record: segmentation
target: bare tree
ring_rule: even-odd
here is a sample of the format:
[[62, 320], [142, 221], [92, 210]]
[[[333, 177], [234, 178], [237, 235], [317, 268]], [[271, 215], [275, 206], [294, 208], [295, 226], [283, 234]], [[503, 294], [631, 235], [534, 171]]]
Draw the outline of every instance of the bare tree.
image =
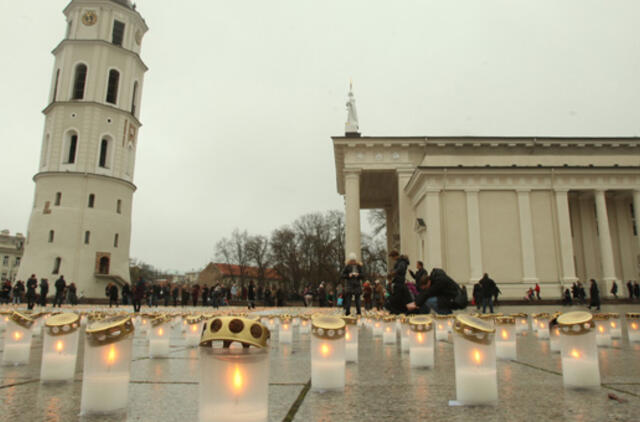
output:
[[258, 281], [263, 287], [266, 279], [266, 271], [270, 264], [269, 246], [270, 248], [269, 240], [264, 236], [256, 235], [254, 236], [249, 236], [246, 245], [246, 251], [249, 261], [257, 268], [258, 276]]

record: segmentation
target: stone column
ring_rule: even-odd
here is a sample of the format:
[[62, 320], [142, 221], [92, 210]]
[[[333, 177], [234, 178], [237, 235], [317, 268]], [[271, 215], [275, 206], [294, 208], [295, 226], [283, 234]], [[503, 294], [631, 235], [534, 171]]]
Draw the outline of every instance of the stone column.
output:
[[[640, 190], [634, 190], [632, 191], [633, 197], [634, 221], [636, 226], [636, 230], [640, 230]], [[640, 249], [640, 232], [636, 237], [636, 241], [638, 242], [638, 246]]]
[[345, 182], [345, 243], [345, 253], [347, 257], [352, 252], [357, 255], [357, 259], [361, 261], [361, 237], [360, 214], [360, 170], [345, 170], [344, 174]]
[[474, 190], [465, 190], [466, 194], [467, 208], [467, 218], [469, 242], [470, 266], [470, 283], [474, 284], [482, 278], [482, 251], [480, 225], [480, 221], [478, 195], [479, 191], [476, 189]]
[[400, 240], [400, 254], [407, 255], [412, 263], [415, 261], [414, 250], [416, 245], [414, 228], [415, 222], [415, 214], [412, 205], [411, 200], [404, 190], [413, 173], [413, 169], [402, 169], [397, 171], [398, 185], [398, 216]]
[[556, 207], [559, 237], [560, 243], [560, 249], [562, 268], [562, 287], [564, 292], [564, 285], [569, 285], [576, 281], [574, 256], [569, 207], [568, 190], [555, 190]]
[[538, 279], [536, 273], [535, 254], [535, 250], [530, 199], [530, 190], [518, 190], [517, 192], [519, 211], [519, 215], [521, 242], [521, 246], [523, 269], [523, 283], [537, 283]]
[[605, 190], [595, 190], [595, 196], [596, 212], [599, 243], [603, 274], [602, 273], [605, 290], [600, 292], [601, 297], [609, 296], [610, 286], [616, 279], [613, 252], [605, 194]]
[[425, 217], [426, 231], [426, 243], [425, 264], [428, 271], [434, 268], [442, 268], [442, 249], [441, 234], [440, 189], [434, 189], [432, 190], [427, 190], [425, 199], [426, 201], [426, 213]]

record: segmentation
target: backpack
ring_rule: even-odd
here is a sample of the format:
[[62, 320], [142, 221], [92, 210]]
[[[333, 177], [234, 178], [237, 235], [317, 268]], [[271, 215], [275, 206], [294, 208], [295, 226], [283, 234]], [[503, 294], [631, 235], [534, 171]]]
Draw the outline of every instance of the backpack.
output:
[[462, 289], [459, 284], [454, 281], [444, 270], [437, 268], [432, 269], [431, 278], [438, 277], [443, 278], [447, 280], [448, 284], [455, 286], [456, 291], [456, 295], [451, 301], [451, 310], [461, 310], [467, 307], [469, 302], [468, 297], [466, 290]]

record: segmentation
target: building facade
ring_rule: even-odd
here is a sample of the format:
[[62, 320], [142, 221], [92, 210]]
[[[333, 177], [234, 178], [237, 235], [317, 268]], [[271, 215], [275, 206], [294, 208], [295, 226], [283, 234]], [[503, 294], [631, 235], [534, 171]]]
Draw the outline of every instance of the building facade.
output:
[[13, 237], [8, 230], [2, 230], [0, 233], [0, 281], [7, 279], [13, 282], [17, 280], [17, 275], [23, 254], [25, 239], [21, 233], [17, 233]]
[[457, 281], [470, 287], [486, 272], [496, 281], [506, 298], [523, 298], [528, 288], [540, 282], [542, 298], [559, 298], [562, 291], [576, 281], [598, 280], [601, 296], [608, 296], [613, 282], [620, 288], [629, 280], [638, 280], [640, 263], [640, 238], [637, 231], [636, 214], [640, 207], [640, 138], [472, 137], [368, 137], [347, 129], [354, 125], [348, 121], [346, 135], [333, 138], [338, 193], [344, 195], [346, 212], [346, 252], [360, 253], [360, 209], [380, 208], [387, 212], [387, 248], [398, 250], [409, 257], [412, 265], [421, 259], [427, 268], [442, 267]]
[[132, 198], [136, 188], [133, 182], [138, 132], [141, 126], [139, 119], [143, 79], [147, 68], [140, 56], [142, 38], [148, 29], [144, 20], [129, 0], [73, 0], [64, 10], [67, 23], [66, 37], [53, 51], [55, 59], [48, 106], [44, 109], [45, 121], [39, 168], [35, 177], [35, 193], [25, 246], [25, 252], [18, 277], [25, 280], [33, 273], [39, 278], [55, 279], [60, 275], [76, 283], [80, 297], [103, 297], [105, 284], [114, 281], [121, 285], [129, 282], [129, 252], [131, 229]]

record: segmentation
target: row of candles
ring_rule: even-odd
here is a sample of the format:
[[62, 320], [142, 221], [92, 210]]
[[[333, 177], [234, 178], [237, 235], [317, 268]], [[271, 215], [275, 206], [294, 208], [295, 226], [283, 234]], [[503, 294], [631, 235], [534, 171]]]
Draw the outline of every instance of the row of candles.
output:
[[[432, 318], [428, 316], [357, 318], [318, 314], [310, 318], [285, 316], [258, 319], [239, 316], [188, 317], [184, 319], [165, 315], [129, 317], [124, 315], [107, 317], [89, 324], [86, 331], [81, 410], [83, 414], [111, 412], [126, 409], [134, 325], [138, 333], [149, 336], [149, 357], [163, 357], [168, 355], [171, 330], [182, 333], [186, 346], [201, 346], [200, 421], [262, 421], [268, 418], [268, 341], [271, 331], [277, 332], [279, 343], [291, 343], [295, 326], [301, 334], [311, 332], [311, 389], [342, 391], [345, 386], [345, 364], [358, 360], [358, 326], [367, 326], [387, 344], [394, 344], [400, 331], [401, 349], [409, 353], [411, 368], [430, 368], [434, 366], [434, 341], [448, 339], [449, 332], [453, 334], [457, 402], [464, 404], [496, 403], [497, 397], [496, 358], [516, 359], [516, 334], [529, 329], [529, 318], [523, 314], [508, 316], [488, 316], [483, 319], [465, 315]], [[533, 327], [540, 339], [558, 340], [565, 386], [581, 388], [600, 386], [597, 352], [598, 336], [617, 335], [620, 324], [619, 316], [601, 314], [594, 316], [585, 312], [571, 312], [554, 318], [546, 314], [533, 315]], [[45, 321], [41, 376], [43, 383], [73, 380], [80, 330], [84, 320], [75, 314], [67, 313], [52, 316]], [[28, 362], [34, 320], [25, 314], [14, 312], [6, 318], [3, 364], [23, 364]], [[640, 314], [627, 314], [627, 325], [630, 341], [640, 341]]]

